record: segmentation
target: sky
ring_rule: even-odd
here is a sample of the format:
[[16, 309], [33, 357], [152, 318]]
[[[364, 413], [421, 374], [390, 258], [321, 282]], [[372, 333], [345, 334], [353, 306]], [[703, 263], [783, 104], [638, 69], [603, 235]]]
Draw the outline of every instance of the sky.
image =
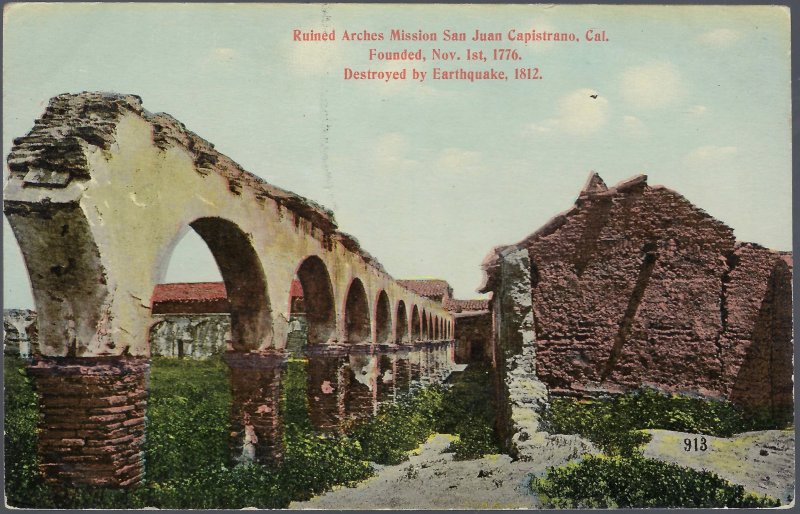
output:
[[[66, 92], [105, 91], [138, 94], [149, 112], [168, 112], [250, 172], [332, 209], [341, 230], [353, 235], [396, 278], [442, 278], [449, 281], [457, 298], [473, 298], [482, 280], [480, 263], [493, 247], [517, 242], [572, 205], [591, 170], [597, 171], [609, 185], [641, 173], [679, 193], [734, 229], [737, 238], [780, 250], [791, 250], [791, 142], [789, 13], [780, 7], [437, 5], [78, 4], [15, 4], [4, 9], [3, 155], [9, 155], [12, 139], [27, 133], [53, 96]], [[166, 281], [219, 280], [219, 272], [201, 239], [191, 232], [174, 250]], [[3, 219], [4, 307], [34, 307], [24, 262], [8, 223]], [[430, 80], [434, 68], [467, 70], [537, 68], [542, 79], [497, 81]], [[420, 69], [429, 75], [425, 81], [344, 80], [344, 69], [383, 71]], [[507, 41], [511, 29], [518, 33], [543, 32], [574, 33], [580, 42]], [[369, 60], [369, 51], [422, 50], [427, 62]], [[391, 29], [437, 33], [437, 42], [388, 41]], [[294, 30], [336, 32], [336, 41], [293, 42]], [[342, 41], [343, 31], [385, 33], [385, 41]], [[502, 33], [503, 41], [471, 42], [475, 30]], [[520, 60], [511, 62], [492, 59], [494, 48], [516, 50]], [[432, 49], [456, 52], [457, 61], [432, 61]], [[586, 30], [605, 31], [607, 41], [586, 42]], [[466, 61], [466, 50], [484, 50], [487, 61]], [[444, 31], [467, 33], [466, 42], [443, 40]]]

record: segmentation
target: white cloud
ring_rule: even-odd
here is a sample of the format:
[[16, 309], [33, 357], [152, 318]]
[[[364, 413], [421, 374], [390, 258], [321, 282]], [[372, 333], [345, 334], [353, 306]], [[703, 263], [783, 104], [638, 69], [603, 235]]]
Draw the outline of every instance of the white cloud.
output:
[[579, 89], [562, 97], [558, 104], [558, 117], [547, 119], [539, 123], [532, 123], [527, 125], [524, 130], [525, 134], [529, 136], [555, 131], [572, 135], [583, 136], [595, 133], [607, 123], [609, 110], [608, 100], [592, 89]]
[[649, 135], [649, 131], [646, 125], [637, 117], [629, 115], [624, 115], [622, 121], [622, 127], [623, 133], [632, 138], [642, 138]]
[[686, 113], [693, 116], [701, 116], [705, 114], [708, 110], [706, 106], [702, 105], [695, 105], [690, 107], [690, 108], [686, 110]]
[[706, 32], [698, 36], [698, 41], [703, 44], [721, 48], [727, 47], [739, 39], [739, 34], [733, 30], [721, 28]]
[[621, 91], [626, 100], [638, 108], [651, 109], [664, 107], [672, 103], [682, 95], [683, 89], [680, 74], [675, 66], [667, 62], [655, 62], [646, 65], [631, 67], [625, 70], [621, 76]]
[[480, 161], [482, 156], [480, 152], [468, 150], [460, 148], [449, 147], [442, 150], [436, 162], [436, 167], [444, 171], [451, 172], [464, 172], [477, 171], [481, 169]]
[[699, 147], [686, 155], [685, 160], [686, 164], [693, 167], [704, 167], [713, 166], [725, 162], [734, 157], [738, 154], [738, 148], [734, 146], [722, 146], [708, 145]]
[[382, 134], [372, 146], [374, 152], [373, 157], [373, 161], [376, 171], [391, 173], [407, 173], [413, 170], [419, 166], [419, 161], [408, 157], [409, 149], [409, 144], [408, 139], [405, 135], [395, 132]]
[[218, 62], [231, 62], [238, 57], [238, 53], [236, 50], [229, 48], [216, 48], [212, 50], [209, 56], [210, 60]]

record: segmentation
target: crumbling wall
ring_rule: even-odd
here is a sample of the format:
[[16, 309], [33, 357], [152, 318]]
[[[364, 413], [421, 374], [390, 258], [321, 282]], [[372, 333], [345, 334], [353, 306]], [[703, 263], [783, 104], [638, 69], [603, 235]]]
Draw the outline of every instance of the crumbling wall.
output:
[[561, 215], [521, 244], [529, 252], [536, 346], [536, 374], [555, 392], [623, 391], [646, 384], [664, 390], [727, 398], [747, 407], [791, 406], [791, 360], [791, 275], [780, 254], [751, 244], [736, 244], [732, 230], [670, 189], [648, 186], [643, 175], [608, 189], [595, 175], [579, 197], [573, 209]]
[[492, 324], [491, 312], [480, 312], [473, 314], [463, 314], [457, 315], [456, 325], [454, 338], [456, 347], [455, 352], [456, 363], [465, 364], [475, 362], [488, 362], [491, 358]]
[[4, 331], [4, 353], [8, 355], [20, 356], [25, 358], [38, 355], [38, 331], [37, 316], [35, 312], [27, 309], [4, 309], [3, 313]]
[[725, 330], [721, 338], [724, 372], [723, 389], [728, 397], [737, 404], [781, 418], [791, 419], [793, 404], [792, 378], [793, 374], [792, 316], [791, 297], [791, 271], [788, 265], [773, 252], [749, 243], [738, 245], [732, 259], [736, 263], [725, 285]]
[[548, 389], [537, 375], [537, 348], [531, 290], [530, 262], [527, 249], [510, 247], [501, 253], [498, 276], [491, 304], [495, 331], [493, 350], [494, 373], [496, 397], [496, 428], [503, 445], [511, 455], [522, 460], [544, 459], [553, 462], [565, 462], [596, 450], [591, 443], [575, 435], [554, 435], [547, 433], [541, 417], [548, 405]]
[[230, 331], [230, 316], [226, 314], [174, 314], [170, 315], [154, 315], [158, 321], [150, 328], [150, 343], [152, 355], [159, 356], [185, 357], [198, 359], [220, 354], [225, 352], [227, 343], [231, 336]]

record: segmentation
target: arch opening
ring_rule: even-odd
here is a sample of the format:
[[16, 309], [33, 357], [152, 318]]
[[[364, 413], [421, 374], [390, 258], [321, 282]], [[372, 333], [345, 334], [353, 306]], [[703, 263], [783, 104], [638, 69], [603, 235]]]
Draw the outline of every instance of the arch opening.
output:
[[367, 298], [364, 286], [360, 279], [356, 278], [351, 282], [347, 295], [345, 307], [345, 340], [349, 343], [358, 343], [368, 341], [370, 337], [370, 319]]
[[395, 339], [397, 343], [409, 342], [408, 321], [408, 317], [405, 303], [401, 299], [397, 306], [397, 310], [395, 318], [396, 320], [396, 337]]
[[[200, 218], [189, 224], [182, 238], [175, 243], [166, 255], [168, 266], [161, 266], [170, 282], [156, 285], [152, 299], [152, 315], [165, 315], [169, 326], [157, 322], [151, 326], [149, 343], [160, 345], [158, 349], [150, 348], [150, 352], [179, 356], [203, 356], [209, 351], [215, 353], [224, 352], [226, 348], [238, 351], [246, 351], [270, 346], [272, 339], [272, 320], [265, 275], [260, 260], [250, 241], [250, 237], [231, 221], [216, 217]], [[181, 330], [171, 330], [159, 340], [152, 339], [167, 328], [175, 329], [174, 324], [188, 324], [195, 328], [192, 319], [197, 316], [225, 315], [229, 315], [229, 330], [225, 321], [219, 321], [221, 329], [202, 335], [222, 340], [198, 340], [197, 330], [192, 330], [190, 335], [176, 336]], [[209, 346], [209, 350], [199, 346]], [[190, 350], [195, 345], [201, 345]]]
[[375, 320], [376, 324], [376, 343], [381, 344], [390, 342], [392, 334], [391, 311], [388, 295], [383, 289], [379, 294], [376, 304]]
[[420, 341], [422, 336], [421, 331], [421, 324], [420, 315], [419, 311], [418, 306], [414, 305], [412, 310], [411, 331], [411, 341]]
[[323, 261], [318, 256], [310, 256], [305, 259], [298, 268], [296, 275], [302, 295], [302, 307], [304, 311], [306, 325], [307, 343], [310, 345], [326, 343], [331, 337], [335, 330], [335, 310], [333, 292], [330, 276]]
[[250, 238], [234, 223], [221, 218], [200, 218], [189, 224], [207, 244], [216, 262], [225, 285], [230, 310], [232, 346], [234, 350], [250, 350], [270, 346], [272, 337], [272, 319], [267, 290], [266, 278], [260, 260], [251, 243]]

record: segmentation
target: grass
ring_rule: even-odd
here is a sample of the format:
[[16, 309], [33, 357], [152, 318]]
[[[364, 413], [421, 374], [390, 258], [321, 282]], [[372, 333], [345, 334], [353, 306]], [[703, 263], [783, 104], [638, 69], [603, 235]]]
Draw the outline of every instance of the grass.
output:
[[[496, 451], [490, 434], [493, 412], [486, 403], [485, 370], [467, 373], [449, 390], [440, 386], [425, 387], [413, 396], [402, 396], [397, 403], [385, 405], [377, 416], [356, 427], [347, 435], [320, 434], [314, 430], [308, 418], [306, 360], [290, 359], [283, 378], [284, 462], [275, 470], [258, 465], [231, 465], [228, 452], [229, 419], [231, 406], [228, 368], [218, 357], [200, 361], [162, 357], [154, 358], [151, 365], [145, 457], [147, 470], [145, 482], [134, 490], [84, 488], [56, 489], [43, 485], [39, 477], [36, 450], [37, 397], [24, 370], [24, 360], [7, 357], [5, 361], [6, 400], [6, 490], [9, 504], [18, 507], [57, 508], [135, 508], [152, 507], [176, 509], [245, 508], [286, 508], [291, 501], [303, 500], [339, 485], [353, 485], [374, 473], [369, 463], [394, 464], [407, 459], [407, 454], [436, 431], [451, 430], [470, 443], [461, 454]], [[477, 414], [481, 420], [478, 425], [464, 420]]]

